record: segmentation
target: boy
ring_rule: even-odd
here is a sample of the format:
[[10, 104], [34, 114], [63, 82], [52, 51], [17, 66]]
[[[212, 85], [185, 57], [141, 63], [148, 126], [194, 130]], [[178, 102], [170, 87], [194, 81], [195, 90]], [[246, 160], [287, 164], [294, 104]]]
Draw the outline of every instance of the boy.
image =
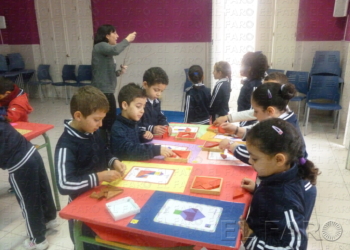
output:
[[153, 134], [149, 131], [143, 131], [139, 129], [138, 122], [144, 114], [144, 110], [146, 103], [146, 97], [142, 88], [134, 83], [131, 83], [122, 87], [118, 95], [118, 103], [121, 110], [121, 114], [117, 116], [116, 120], [112, 127], [111, 134], [111, 145], [112, 153], [122, 160], [149, 160], [156, 156], [161, 155], [167, 157], [172, 156], [173, 152], [166, 147], [158, 145], [140, 143], [143, 142], [148, 142], [152, 140]]
[[15, 122], [19, 121], [28, 122], [28, 116], [33, 110], [29, 103], [27, 96], [23, 89], [21, 89], [15, 84], [11, 81], [5, 78], [0, 77], [0, 116], [4, 116], [11, 122]]
[[24, 249], [47, 249], [49, 244], [45, 237], [46, 229], [58, 227], [56, 219], [56, 210], [44, 164], [40, 155], [33, 145], [28, 141], [7, 122], [4, 117], [0, 116], [0, 167], [9, 171], [9, 180], [22, 211], [26, 226], [29, 239], [24, 240]]
[[[100, 182], [104, 181], [111, 182], [121, 177], [125, 169], [125, 165], [112, 155], [101, 138], [98, 130], [102, 125], [102, 121], [106, 114], [109, 108], [108, 100], [102, 92], [93, 86], [80, 87], [71, 100], [70, 109], [73, 120], [69, 121], [65, 121], [65, 129], [58, 141], [55, 152], [55, 170], [59, 192], [63, 195], [69, 195], [68, 203], [83, 193], [94, 187], [98, 186]], [[83, 226], [83, 235], [92, 236], [95, 234], [87, 226]], [[69, 220], [69, 229], [73, 241], [73, 220]], [[91, 249], [92, 246], [84, 243], [84, 249]], [[108, 168], [111, 168], [110, 172]]]
[[152, 67], [145, 71], [143, 78], [143, 87], [146, 94], [147, 98], [144, 114], [141, 119], [139, 125], [140, 129], [144, 131], [149, 131], [154, 134], [162, 135], [166, 132], [169, 125], [165, 116], [161, 110], [161, 104], [159, 99], [162, 93], [166, 88], [169, 82], [168, 77], [166, 73], [162, 68], [158, 67]]

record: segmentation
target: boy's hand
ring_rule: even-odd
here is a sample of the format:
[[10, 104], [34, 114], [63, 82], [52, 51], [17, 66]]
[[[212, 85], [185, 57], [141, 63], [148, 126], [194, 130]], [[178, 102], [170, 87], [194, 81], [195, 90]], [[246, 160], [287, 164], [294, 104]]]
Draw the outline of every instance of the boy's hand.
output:
[[101, 182], [105, 181], [107, 182], [111, 182], [118, 179], [122, 177], [120, 173], [118, 171], [114, 170], [105, 170], [107, 171], [98, 172], [97, 175], [100, 183]]
[[170, 126], [168, 126], [168, 135], [171, 136], [172, 134], [172, 127]]
[[228, 120], [227, 118], [229, 117], [225, 116], [221, 116], [217, 118], [213, 123], [214, 126], [219, 126], [223, 123], [224, 123]]
[[126, 165], [118, 160], [115, 160], [113, 164], [113, 166], [114, 170], [118, 171], [121, 175], [122, 176], [123, 176], [126, 169]]
[[154, 126], [153, 131], [153, 133], [159, 135], [157, 134], [162, 135], [166, 132], [167, 126], [157, 125], [158, 126]]
[[223, 139], [219, 144], [219, 148], [222, 150], [229, 149], [230, 147], [230, 140], [228, 139]]
[[135, 38], [137, 33], [136, 32], [132, 32], [134, 33], [131, 33], [125, 38], [129, 43], [133, 41], [134, 41]]
[[247, 178], [243, 178], [241, 182], [241, 187], [252, 193], [254, 192], [256, 185], [255, 186], [255, 181], [254, 181], [251, 179]]
[[171, 149], [168, 148], [164, 146], [161, 146], [160, 154], [165, 157], [170, 157], [174, 155], [174, 154]]
[[236, 130], [237, 126], [234, 125], [230, 123], [224, 123], [219, 126], [223, 127], [221, 128], [225, 130], [225, 133], [232, 134], [234, 134]]
[[244, 216], [240, 216], [240, 221], [237, 223], [239, 224], [242, 235], [242, 242], [245, 243], [246, 241], [253, 232], [250, 228], [247, 222], [245, 221], [247, 220], [242, 217]]
[[146, 131], [143, 136], [144, 139], [151, 140], [153, 138], [153, 134], [149, 131]]

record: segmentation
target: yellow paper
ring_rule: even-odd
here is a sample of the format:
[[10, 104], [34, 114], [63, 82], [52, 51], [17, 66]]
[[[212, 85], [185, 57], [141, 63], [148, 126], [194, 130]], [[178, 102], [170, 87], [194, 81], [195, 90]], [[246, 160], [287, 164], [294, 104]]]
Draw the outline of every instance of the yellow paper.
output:
[[28, 130], [24, 129], [14, 128], [22, 135], [24, 135], [32, 131], [33, 130]]
[[136, 162], [122, 161], [126, 166], [125, 177], [133, 167], [141, 167], [145, 168], [150, 167], [148, 168], [170, 169], [174, 171], [168, 183], [164, 184], [160, 184], [145, 182], [134, 181], [124, 180], [117, 180], [110, 183], [104, 182], [101, 184], [105, 185], [109, 184], [118, 187], [135, 188], [139, 189], [152, 190], [171, 192], [183, 193], [187, 184], [190, 175], [192, 170], [192, 166], [184, 165], [157, 164], [153, 163]]
[[200, 137], [201, 140], [210, 141], [217, 142], [219, 142], [223, 139], [219, 139], [213, 138], [218, 134], [216, 133], [211, 131], [207, 131], [205, 134]]

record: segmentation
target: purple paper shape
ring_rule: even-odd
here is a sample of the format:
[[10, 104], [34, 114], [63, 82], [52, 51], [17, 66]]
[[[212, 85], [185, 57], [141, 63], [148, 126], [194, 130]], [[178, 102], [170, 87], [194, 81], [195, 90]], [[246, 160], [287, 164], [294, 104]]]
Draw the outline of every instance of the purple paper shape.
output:
[[184, 219], [188, 221], [195, 221], [205, 217], [199, 210], [194, 208], [189, 208], [191, 209], [187, 209], [183, 211], [182, 211], [181, 215], [183, 218]]

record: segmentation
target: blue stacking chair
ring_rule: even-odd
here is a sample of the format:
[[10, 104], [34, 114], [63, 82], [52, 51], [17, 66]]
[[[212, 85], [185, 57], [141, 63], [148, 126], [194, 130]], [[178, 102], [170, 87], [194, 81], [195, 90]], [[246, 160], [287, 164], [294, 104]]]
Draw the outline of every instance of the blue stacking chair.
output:
[[38, 86], [40, 98], [43, 100], [43, 91], [42, 86], [52, 84], [53, 81], [49, 71], [50, 69], [50, 65], [40, 64], [38, 67], [37, 73], [37, 77], [38, 81], [29, 81], [28, 84], [28, 89], [27, 91], [29, 96], [29, 86]]
[[186, 77], [184, 84], [183, 93], [182, 101], [181, 110], [184, 111], [184, 102], [186, 94], [186, 93], [190, 87], [192, 87], [193, 84], [192, 83], [188, 78], [188, 74], [189, 68], [185, 68], [187, 69], [184, 69], [185, 73], [185, 77]]
[[[305, 99], [308, 92], [309, 87], [308, 86], [308, 80], [309, 74], [308, 72], [298, 71], [287, 71], [286, 74], [288, 81], [289, 82], [295, 85], [298, 95], [291, 99], [291, 101], [295, 101], [299, 102], [298, 105], [298, 120], [299, 122], [300, 112], [301, 102]], [[299, 95], [299, 93], [303, 94], [304, 95]]]
[[285, 71], [286, 70], [276, 69], [268, 69], [267, 72], [267, 74], [269, 74], [273, 72], [279, 72], [284, 73]]
[[[340, 97], [340, 93], [338, 77], [336, 76], [328, 76], [316, 75], [311, 77], [310, 88], [307, 94], [306, 104], [307, 108], [306, 115], [304, 121], [305, 127], [304, 134], [306, 137], [307, 126], [309, 117], [310, 109], [326, 110], [335, 111], [334, 120], [334, 124], [333, 128], [335, 128], [335, 123], [337, 119], [337, 133], [336, 137], [338, 140], [339, 134], [340, 110], [343, 108], [339, 105]], [[320, 102], [320, 101], [328, 100], [328, 103]]]
[[18, 73], [20, 77], [18, 81], [16, 83], [20, 85], [22, 84], [24, 89], [24, 87], [25, 85], [30, 82], [33, 76], [34, 76], [35, 70], [29, 69], [25, 69], [25, 64], [23, 59], [20, 53], [11, 53], [7, 55], [8, 61], [8, 70], [12, 72], [13, 73]]
[[3, 74], [7, 72], [8, 71], [8, 67], [6, 59], [6, 57], [2, 55], [0, 55], [0, 74]]
[[15, 83], [17, 83], [19, 82], [20, 74], [15, 72], [8, 72], [8, 67], [6, 57], [2, 55], [0, 55], [0, 77], [3, 77], [10, 80]]
[[76, 84], [77, 82], [77, 78], [75, 72], [76, 65], [67, 65], [67, 64], [63, 66], [62, 71], [62, 82], [54, 82], [50, 83], [55, 87], [56, 94], [58, 98], [58, 93], [56, 87], [65, 87], [66, 104], [68, 104], [68, 95], [67, 86], [70, 84]]
[[340, 77], [341, 76], [340, 57], [340, 51], [316, 51], [313, 60], [313, 64], [310, 73], [310, 75], [316, 75], [320, 74], [325, 75], [335, 75]]
[[[76, 77], [76, 82], [72, 81], [68, 82], [66, 82], [66, 86], [69, 87], [76, 87], [78, 88], [83, 86], [90, 85], [92, 80], [92, 70], [91, 65], [79, 65], [78, 70], [77, 79]], [[70, 99], [70, 92], [69, 90], [68, 98]]]

